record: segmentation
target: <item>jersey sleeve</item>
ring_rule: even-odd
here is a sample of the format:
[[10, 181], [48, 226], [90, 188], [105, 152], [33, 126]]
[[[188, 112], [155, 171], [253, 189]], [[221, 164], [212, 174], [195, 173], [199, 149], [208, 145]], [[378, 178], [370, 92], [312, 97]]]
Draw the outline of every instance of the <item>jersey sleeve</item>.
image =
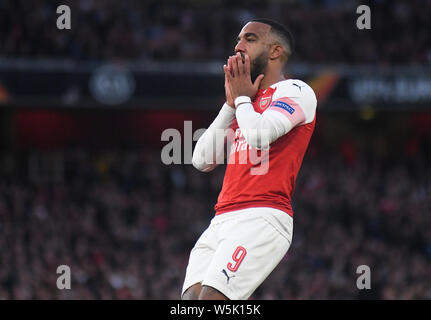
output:
[[214, 120], [208, 128], [197, 141], [195, 148], [193, 152], [192, 161], [193, 166], [200, 171], [207, 172], [211, 171], [221, 163], [224, 163], [224, 159], [226, 155], [226, 147], [228, 151], [233, 138], [233, 132], [231, 128], [235, 119], [235, 110], [225, 103]]
[[271, 114], [273, 110], [280, 113], [289, 120], [293, 128], [298, 125], [307, 124], [313, 121], [316, 112], [317, 100], [313, 89], [306, 83], [300, 80], [292, 80], [290, 81], [286, 81], [280, 86], [279, 86], [274, 94], [272, 103], [268, 109], [264, 111]]
[[313, 90], [305, 82], [298, 80], [288, 80], [283, 82], [278, 86], [273, 96], [272, 102], [268, 108], [262, 114], [255, 112], [251, 103], [242, 103], [237, 105], [236, 116], [238, 124], [248, 144], [259, 149], [266, 148], [273, 142], [293, 129], [294, 127], [312, 122], [315, 116], [317, 104], [317, 100]]

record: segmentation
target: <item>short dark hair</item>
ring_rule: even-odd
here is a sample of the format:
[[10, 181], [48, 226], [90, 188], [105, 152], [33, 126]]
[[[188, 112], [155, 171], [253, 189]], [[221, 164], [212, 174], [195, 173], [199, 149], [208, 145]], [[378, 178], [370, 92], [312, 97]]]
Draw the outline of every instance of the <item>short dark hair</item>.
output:
[[280, 23], [270, 19], [264, 18], [259, 18], [249, 21], [252, 22], [257, 22], [266, 24], [272, 27], [270, 31], [275, 33], [279, 36], [284, 40], [285, 40], [288, 45], [290, 50], [289, 55], [291, 55], [293, 51], [294, 41], [293, 37], [291, 33], [287, 27]]

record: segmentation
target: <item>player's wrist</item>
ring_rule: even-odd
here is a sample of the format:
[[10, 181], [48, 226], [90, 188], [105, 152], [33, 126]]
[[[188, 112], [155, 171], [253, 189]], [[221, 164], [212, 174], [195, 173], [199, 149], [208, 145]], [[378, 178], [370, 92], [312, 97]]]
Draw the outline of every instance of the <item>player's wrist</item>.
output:
[[248, 96], [238, 96], [235, 100], [235, 102], [234, 100], [235, 106], [236, 108], [242, 104], [249, 103], [251, 103], [251, 98]]
[[232, 102], [230, 101], [226, 101], [224, 105], [232, 109], [235, 109], [235, 104], [232, 100]]
[[233, 103], [233, 105], [231, 105], [227, 102], [226, 101], [222, 107], [222, 109], [224, 112], [233, 113], [234, 115], [235, 111], [235, 107]]

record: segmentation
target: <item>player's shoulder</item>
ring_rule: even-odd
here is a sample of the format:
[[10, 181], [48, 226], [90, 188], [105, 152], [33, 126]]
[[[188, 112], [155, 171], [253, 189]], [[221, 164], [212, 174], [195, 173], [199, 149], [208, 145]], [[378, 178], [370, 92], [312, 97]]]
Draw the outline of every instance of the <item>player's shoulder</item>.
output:
[[287, 79], [276, 83], [270, 86], [276, 89], [274, 93], [273, 99], [276, 99], [284, 97], [297, 98], [306, 97], [310, 99], [316, 99], [314, 91], [307, 83], [301, 80], [297, 79]]
[[310, 123], [314, 119], [317, 107], [317, 99], [315, 94], [312, 88], [308, 84], [301, 80], [297, 79], [288, 79], [279, 82], [273, 85], [275, 89], [272, 99], [272, 101], [277, 101], [277, 100], [294, 102], [296, 105], [300, 106], [306, 117], [306, 123]]

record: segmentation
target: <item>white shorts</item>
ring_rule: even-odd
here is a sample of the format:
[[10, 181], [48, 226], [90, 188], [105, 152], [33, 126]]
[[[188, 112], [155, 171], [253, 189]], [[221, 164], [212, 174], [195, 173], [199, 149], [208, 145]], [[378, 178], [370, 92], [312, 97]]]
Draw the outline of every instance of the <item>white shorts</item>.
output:
[[231, 300], [247, 300], [256, 289], [274, 269], [285, 255], [290, 247], [293, 231], [293, 220], [291, 216], [278, 209], [262, 207], [244, 209], [225, 213], [215, 216], [208, 227], [197, 241], [191, 252], [182, 291], [182, 295], [190, 287], [197, 283], [215, 288]]

